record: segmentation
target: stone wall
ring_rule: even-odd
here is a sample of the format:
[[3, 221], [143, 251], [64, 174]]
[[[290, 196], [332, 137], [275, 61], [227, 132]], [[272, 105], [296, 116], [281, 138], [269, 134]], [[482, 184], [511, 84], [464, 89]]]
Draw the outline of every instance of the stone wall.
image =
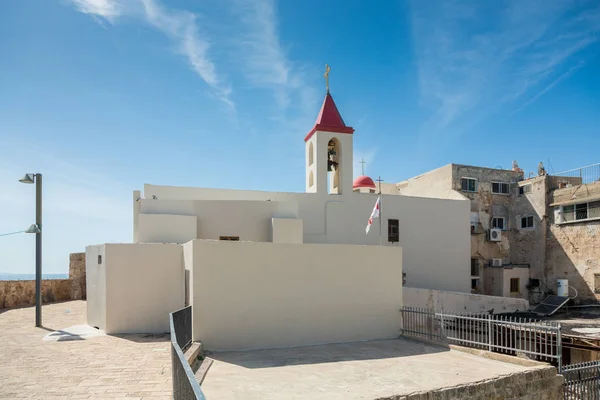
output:
[[[575, 303], [594, 303], [600, 300], [600, 221], [591, 221], [571, 224], [557, 225], [552, 223], [546, 245], [548, 278], [555, 290], [556, 279], [568, 279], [569, 285], [577, 290], [577, 296], [574, 300]], [[575, 291], [570, 289], [570, 296], [575, 296]]]
[[519, 372], [501, 377], [469, 384], [425, 392], [414, 393], [406, 396], [396, 396], [377, 399], [380, 400], [420, 400], [443, 399], [485, 400], [489, 399], [520, 400], [562, 400], [564, 380], [563, 375], [557, 375], [555, 367], [539, 367], [531, 370]]
[[71, 299], [86, 299], [86, 262], [85, 253], [70, 253], [69, 276], [72, 281], [71, 290]]
[[[571, 287], [570, 296], [578, 296], [574, 299], [574, 303], [595, 303], [600, 300], [600, 237], [600, 220], [596, 219], [573, 221], [565, 223], [561, 223], [555, 212], [557, 205], [566, 204], [594, 202], [600, 199], [600, 181], [588, 184], [572, 186], [552, 191], [549, 196], [549, 206], [548, 215], [553, 216], [552, 222], [549, 226], [548, 237], [546, 244], [546, 273], [550, 285], [556, 291], [556, 280], [561, 279], [568, 279]], [[588, 214], [589, 219], [596, 216]]]
[[[49, 303], [59, 301], [82, 299], [86, 299], [85, 272], [85, 253], [74, 253], [70, 255], [69, 279], [42, 280], [42, 303]], [[31, 305], [35, 304], [35, 280], [19, 280], [17, 281], [0, 281], [0, 309], [14, 307]]]

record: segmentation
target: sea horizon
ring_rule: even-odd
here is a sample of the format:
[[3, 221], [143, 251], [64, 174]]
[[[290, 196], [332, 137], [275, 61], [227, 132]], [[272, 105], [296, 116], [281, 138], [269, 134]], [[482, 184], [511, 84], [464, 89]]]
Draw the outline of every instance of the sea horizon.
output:
[[[28, 274], [6, 273], [0, 272], [0, 281], [4, 281], [27, 280], [35, 280], [36, 276], [35, 274]], [[50, 273], [48, 274], [42, 274], [42, 280], [65, 279], [69, 278], [69, 273]]]

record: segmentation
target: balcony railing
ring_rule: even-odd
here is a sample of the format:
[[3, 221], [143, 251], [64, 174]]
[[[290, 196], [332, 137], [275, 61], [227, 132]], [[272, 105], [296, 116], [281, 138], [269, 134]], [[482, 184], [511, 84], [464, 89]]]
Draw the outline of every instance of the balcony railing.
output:
[[588, 184], [600, 181], [600, 163], [590, 165], [557, 173], [550, 174], [553, 176], [556, 176], [570, 178], [578, 178], [579, 180], [575, 179], [577, 183], [573, 182], [568, 182], [574, 184]]

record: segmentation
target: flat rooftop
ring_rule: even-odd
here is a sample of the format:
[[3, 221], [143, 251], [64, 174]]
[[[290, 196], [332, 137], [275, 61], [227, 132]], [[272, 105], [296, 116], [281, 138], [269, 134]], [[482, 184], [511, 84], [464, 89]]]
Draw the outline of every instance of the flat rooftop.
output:
[[221, 352], [208, 355], [214, 360], [201, 387], [207, 398], [223, 400], [234, 399], [331, 399], [338, 398], [371, 400], [461, 385], [491, 379], [540, 367], [528, 367], [494, 360], [447, 348], [403, 339], [364, 342], [241, 352]]

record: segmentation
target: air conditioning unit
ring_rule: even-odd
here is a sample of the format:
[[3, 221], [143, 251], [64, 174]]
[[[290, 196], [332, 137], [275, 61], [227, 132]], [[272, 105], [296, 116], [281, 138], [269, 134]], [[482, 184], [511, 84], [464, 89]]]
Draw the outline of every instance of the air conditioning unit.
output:
[[497, 229], [493, 228], [495, 229], [490, 229], [489, 236], [489, 240], [494, 242], [498, 242], [502, 240], [502, 231], [499, 229]]
[[491, 261], [491, 266], [494, 267], [500, 267], [504, 264], [503, 263], [501, 258], [493, 258]]

